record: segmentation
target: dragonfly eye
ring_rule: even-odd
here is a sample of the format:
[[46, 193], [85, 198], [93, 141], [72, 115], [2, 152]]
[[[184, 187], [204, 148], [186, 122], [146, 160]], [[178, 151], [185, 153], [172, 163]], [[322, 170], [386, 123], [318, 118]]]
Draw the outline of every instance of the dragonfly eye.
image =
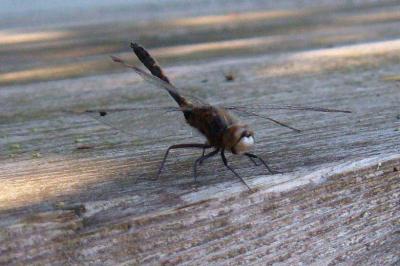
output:
[[250, 132], [246, 130], [247, 131], [244, 131], [241, 135], [240, 139], [245, 138], [243, 137], [247, 137], [248, 138], [253, 136], [254, 135]]

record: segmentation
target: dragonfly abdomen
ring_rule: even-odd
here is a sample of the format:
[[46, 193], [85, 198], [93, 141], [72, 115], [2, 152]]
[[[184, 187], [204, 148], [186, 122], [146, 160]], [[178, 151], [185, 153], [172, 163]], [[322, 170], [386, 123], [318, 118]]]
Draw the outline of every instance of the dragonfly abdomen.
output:
[[[136, 43], [131, 43], [131, 47], [138, 58], [151, 73], [158, 78], [170, 84], [171, 84], [168, 78], [164, 73], [162, 69], [154, 58], [142, 47]], [[190, 104], [189, 103], [186, 98], [181, 95], [176, 91], [165, 88], [171, 96], [178, 104], [181, 107], [186, 107]]]

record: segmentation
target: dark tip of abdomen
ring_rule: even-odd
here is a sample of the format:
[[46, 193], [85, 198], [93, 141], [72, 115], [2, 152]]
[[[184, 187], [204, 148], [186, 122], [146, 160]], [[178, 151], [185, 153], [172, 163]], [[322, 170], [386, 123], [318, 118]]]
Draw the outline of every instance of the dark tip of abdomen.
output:
[[130, 45], [131, 48], [134, 49], [138, 48], [140, 46], [136, 43], [131, 42]]

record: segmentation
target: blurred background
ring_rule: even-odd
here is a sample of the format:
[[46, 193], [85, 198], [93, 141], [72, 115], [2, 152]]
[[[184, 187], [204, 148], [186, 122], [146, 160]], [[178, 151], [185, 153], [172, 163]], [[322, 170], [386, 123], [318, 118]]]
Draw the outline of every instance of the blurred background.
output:
[[15, 0], [2, 0], [0, 13], [0, 86], [66, 78], [118, 71], [124, 71], [110, 62], [108, 54], [118, 55], [134, 60], [129, 48], [129, 42], [134, 41], [143, 44], [160, 60], [163, 65], [176, 64], [230, 57], [234, 58], [251, 56], [262, 54], [307, 50], [374, 41], [397, 39], [400, 32], [400, 1], [379, 1], [343, 0], [339, 1], [283, 0], [279, 1], [243, 0], [220, 1], [204, 0], [185, 1], [181, 0], [80, 1], [42, 0], [33, 1]]

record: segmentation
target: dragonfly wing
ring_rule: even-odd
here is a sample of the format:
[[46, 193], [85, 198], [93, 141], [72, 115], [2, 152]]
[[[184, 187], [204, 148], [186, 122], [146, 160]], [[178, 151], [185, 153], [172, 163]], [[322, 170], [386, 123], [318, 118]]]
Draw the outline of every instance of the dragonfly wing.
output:
[[157, 106], [145, 106], [133, 107], [128, 106], [128, 107], [105, 108], [93, 109], [85, 109], [87, 110], [82, 109], [64, 110], [61, 112], [74, 115], [84, 115], [92, 119], [97, 121], [97, 122], [106, 126], [129, 137], [136, 137], [132, 133], [124, 129], [124, 126], [115, 126], [112, 122], [112, 116], [111, 120], [103, 117], [110, 115], [114, 113], [123, 112], [135, 112], [139, 115], [149, 112], [149, 113], [156, 112], [175, 112], [179, 111], [179, 112], [193, 109], [190, 107], [177, 107], [165, 106], [161, 107]]
[[173, 85], [159, 78], [149, 74], [146, 72], [135, 66], [131, 65], [127, 63], [122, 59], [118, 57], [114, 56], [111, 56], [112, 60], [115, 62], [119, 63], [128, 68], [132, 69], [147, 82], [158, 88], [167, 90], [171, 95], [174, 99], [179, 98], [184, 94], [185, 98], [190, 98], [190, 100], [194, 100], [195, 103], [202, 105], [208, 105], [204, 101], [192, 95], [188, 96], [183, 93], [177, 88]]
[[284, 123], [267, 116], [258, 114], [249, 110], [242, 109], [238, 108], [233, 108], [235, 109], [230, 109], [236, 112], [244, 114], [250, 116], [256, 116], [270, 121], [281, 126], [288, 128], [296, 132], [300, 132], [302, 131], [298, 129], [288, 125]]
[[189, 110], [189, 106], [188, 108], [172, 107], [123, 107], [119, 108], [110, 108], [92, 109], [88, 109], [83, 111], [86, 113], [98, 113], [102, 116], [104, 116], [109, 113], [121, 112], [125, 112], [125, 111], [129, 112], [140, 111], [160, 111], [169, 112], [182, 111]]
[[302, 106], [288, 105], [276, 105], [270, 104], [256, 105], [252, 104], [249, 106], [228, 106], [223, 108], [230, 110], [240, 113], [252, 116], [256, 116], [261, 118], [266, 119], [279, 125], [288, 128], [297, 132], [300, 132], [300, 130], [267, 116], [258, 114], [257, 111], [268, 110], [288, 110], [305, 111], [326, 112], [347, 113], [351, 113], [351, 111], [346, 110], [332, 109], [317, 107]]
[[315, 107], [306, 106], [284, 105], [275, 105], [271, 104], [255, 105], [251, 104], [250, 106], [239, 106], [241, 105], [233, 106], [229, 106], [225, 107], [226, 109], [233, 110], [257, 111], [258, 110], [289, 110], [306, 111], [327, 112], [347, 113], [351, 113], [351, 111], [347, 110], [331, 109], [327, 108]]
[[158, 88], [166, 89], [168, 91], [172, 92], [176, 94], [180, 94], [177, 88], [171, 84], [164, 81], [154, 76], [149, 74], [137, 67], [129, 64], [120, 58], [113, 56], [111, 56], [112, 60], [125, 66], [132, 69], [140, 76], [146, 81], [151, 84]]

